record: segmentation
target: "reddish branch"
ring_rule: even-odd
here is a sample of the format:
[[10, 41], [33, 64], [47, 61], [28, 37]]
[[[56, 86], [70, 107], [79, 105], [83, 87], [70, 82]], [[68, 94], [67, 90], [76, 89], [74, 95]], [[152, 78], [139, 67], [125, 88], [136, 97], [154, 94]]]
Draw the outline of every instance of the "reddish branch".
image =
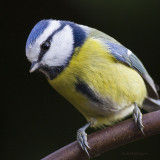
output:
[[[159, 111], [153, 112], [143, 115], [143, 123], [145, 127], [144, 130], [145, 135], [142, 134], [137, 128], [134, 123], [132, 119], [129, 119], [121, 122], [113, 126], [109, 127], [106, 128], [93, 133], [88, 136], [88, 142], [91, 149], [89, 152], [91, 157], [94, 157], [101, 154], [102, 153], [118, 147], [125, 144], [144, 138], [148, 137], [152, 135], [160, 134], [160, 109]], [[52, 153], [46, 157], [41, 160], [85, 160], [89, 159], [85, 152], [80, 148], [80, 147], [76, 140], [75, 142], [71, 143], [68, 145]]]

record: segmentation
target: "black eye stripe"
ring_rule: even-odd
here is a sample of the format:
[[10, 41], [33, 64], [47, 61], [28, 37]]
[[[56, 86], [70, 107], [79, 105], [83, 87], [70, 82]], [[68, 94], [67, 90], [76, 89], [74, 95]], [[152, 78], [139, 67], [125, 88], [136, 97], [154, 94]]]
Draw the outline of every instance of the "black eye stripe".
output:
[[40, 51], [38, 59], [38, 61], [39, 63], [42, 59], [44, 55], [48, 50], [50, 47], [50, 42], [48, 41], [46, 41], [42, 43], [40, 47]]
[[[42, 59], [44, 55], [48, 50], [50, 47], [50, 45], [48, 49], [46, 49], [48, 48], [44, 49], [46, 46], [45, 47], [43, 46], [47, 44], [48, 45], [47, 43], [49, 43], [51, 45], [52, 38], [54, 35], [65, 27], [65, 24], [61, 24], [61, 27], [55, 31], [47, 38], [45, 42], [42, 43], [40, 47], [40, 51], [38, 59], [38, 61], [39, 63]], [[46, 44], [43, 43], [47, 42]], [[44, 47], [44, 48], [43, 49], [43, 47]]]
[[48, 41], [44, 41], [46, 42], [43, 42], [41, 46], [41, 50], [47, 51], [50, 47], [50, 42]]

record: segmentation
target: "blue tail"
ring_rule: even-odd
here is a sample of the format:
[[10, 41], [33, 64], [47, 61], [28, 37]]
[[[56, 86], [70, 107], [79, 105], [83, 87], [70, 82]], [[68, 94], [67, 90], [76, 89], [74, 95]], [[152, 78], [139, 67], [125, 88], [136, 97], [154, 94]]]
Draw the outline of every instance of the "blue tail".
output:
[[155, 111], [160, 110], [160, 100], [156, 100], [149, 97], [148, 97], [144, 100], [143, 105], [143, 109], [148, 112], [152, 112]]

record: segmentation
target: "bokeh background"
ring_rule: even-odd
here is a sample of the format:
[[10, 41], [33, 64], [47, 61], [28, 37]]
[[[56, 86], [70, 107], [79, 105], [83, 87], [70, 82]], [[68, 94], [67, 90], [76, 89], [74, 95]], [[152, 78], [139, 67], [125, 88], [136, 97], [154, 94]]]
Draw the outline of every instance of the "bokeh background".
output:
[[[58, 0], [46, 1], [7, 1], [1, 6], [3, 10], [1, 21], [1, 26], [5, 28], [2, 31], [4, 45], [1, 49], [1, 62], [3, 67], [1, 71], [5, 74], [1, 78], [3, 81], [2, 86], [5, 90], [5, 94], [4, 103], [1, 107], [2, 119], [3, 124], [1, 130], [3, 142], [1, 145], [3, 149], [2, 156], [4, 155], [3, 160], [36, 160], [40, 159], [54, 151], [75, 140], [77, 129], [87, 122], [80, 113], [69, 103], [50, 87], [44, 75], [37, 73], [31, 74], [28, 72], [30, 65], [25, 56], [25, 45], [27, 37], [33, 27], [39, 20], [49, 18], [74, 21], [74, 22], [90, 26], [98, 29], [112, 36], [134, 52], [143, 62], [149, 72], [152, 76], [156, 83], [160, 85], [160, 55], [160, 43], [159, 39], [160, 35], [160, 1], [158, 0], [109, 0], [65, 0], [67, 1]], [[110, 159], [114, 160], [121, 159], [158, 159], [160, 139], [159, 135], [152, 137], [129, 144], [105, 153], [93, 160], [105, 160]], [[89, 133], [93, 131], [89, 129]]]

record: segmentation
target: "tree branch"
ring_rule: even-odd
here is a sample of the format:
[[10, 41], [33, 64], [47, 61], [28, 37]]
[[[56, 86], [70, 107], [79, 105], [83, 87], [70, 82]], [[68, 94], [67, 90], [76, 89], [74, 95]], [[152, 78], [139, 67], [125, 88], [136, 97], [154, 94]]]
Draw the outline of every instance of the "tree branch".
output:
[[[142, 134], [137, 128], [132, 119], [129, 119], [121, 122], [113, 126], [109, 127], [106, 128], [93, 133], [88, 136], [88, 142], [91, 149], [89, 152], [91, 157], [94, 157], [112, 149], [120, 146], [137, 140], [140, 139], [148, 137], [152, 135], [160, 134], [160, 109], [159, 111], [153, 112], [143, 115], [143, 123], [145, 127], [144, 130], [145, 135]], [[42, 159], [43, 160], [81, 160], [85, 160], [89, 159], [89, 158], [85, 152], [81, 149], [77, 141], [74, 142], [54, 152]]]

